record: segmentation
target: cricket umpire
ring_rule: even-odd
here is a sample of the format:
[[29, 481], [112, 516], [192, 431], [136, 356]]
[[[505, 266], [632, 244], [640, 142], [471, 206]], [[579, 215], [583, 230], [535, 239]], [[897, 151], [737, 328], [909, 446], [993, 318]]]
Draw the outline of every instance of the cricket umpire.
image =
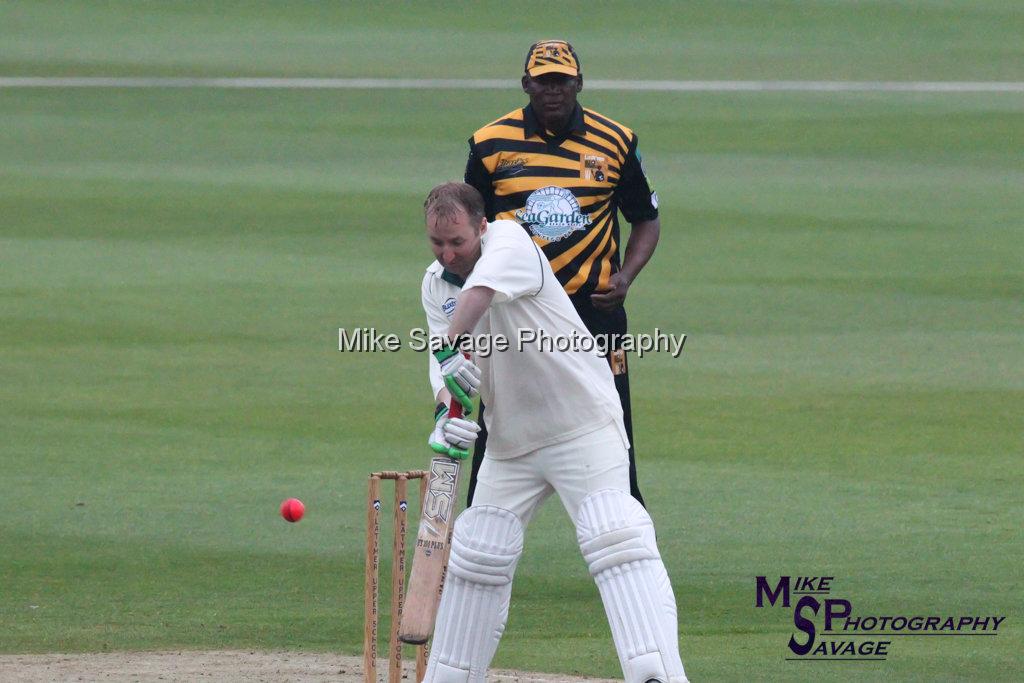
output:
[[[623, 305], [630, 287], [655, 250], [660, 232], [657, 198], [643, 168], [636, 134], [627, 127], [578, 103], [577, 98], [584, 85], [579, 60], [572, 46], [564, 40], [544, 40], [529, 47], [521, 83], [530, 103], [478, 129], [470, 139], [465, 181], [482, 193], [488, 221], [510, 219], [522, 225], [541, 249], [588, 330], [600, 340], [606, 334], [610, 350], [608, 357], [621, 405], [629, 443], [630, 493], [643, 505], [637, 479], [627, 360], [615, 336], [627, 334], [627, 318]], [[474, 454], [468, 496], [471, 503], [487, 442], [487, 431], [482, 429]], [[620, 258], [619, 211], [631, 225], [629, 240]]]

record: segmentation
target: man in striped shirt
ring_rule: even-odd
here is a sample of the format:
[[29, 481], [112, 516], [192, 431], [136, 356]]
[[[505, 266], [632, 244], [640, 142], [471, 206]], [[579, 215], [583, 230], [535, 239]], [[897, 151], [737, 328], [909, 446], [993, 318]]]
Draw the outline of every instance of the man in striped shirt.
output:
[[[584, 84], [579, 60], [571, 45], [563, 40], [544, 40], [529, 47], [521, 83], [530, 103], [480, 128], [471, 138], [465, 180], [484, 196], [487, 220], [511, 219], [520, 223], [542, 249], [558, 279], [591, 334], [609, 345], [608, 357], [622, 408], [628, 439], [631, 496], [644, 503], [637, 480], [626, 355], [616, 337], [627, 333], [627, 319], [623, 304], [630, 286], [655, 251], [660, 232], [657, 194], [652, 190], [641, 162], [636, 134], [622, 124], [580, 105], [576, 99]], [[486, 447], [487, 435], [484, 429], [477, 441], [469, 488], [470, 502], [475, 490], [476, 478]], [[632, 226], [628, 242], [620, 258], [619, 211]]]

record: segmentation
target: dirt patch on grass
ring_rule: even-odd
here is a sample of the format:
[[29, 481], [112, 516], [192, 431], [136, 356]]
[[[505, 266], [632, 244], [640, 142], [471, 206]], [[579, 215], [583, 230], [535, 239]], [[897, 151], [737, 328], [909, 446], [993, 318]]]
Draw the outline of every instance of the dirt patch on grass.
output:
[[[20, 655], [0, 655], [0, 681], [190, 681], [201, 680], [238, 682], [245, 681], [335, 681], [343, 683], [361, 683], [363, 679], [362, 658], [322, 653], [240, 651], [165, 651], [154, 652]], [[487, 680], [494, 683], [538, 683], [590, 681], [612, 683], [611, 679], [577, 678], [565, 675], [530, 673], [511, 671], [492, 671]], [[414, 681], [413, 664], [407, 661], [403, 681]], [[387, 664], [382, 660], [378, 668], [378, 680], [387, 681]]]

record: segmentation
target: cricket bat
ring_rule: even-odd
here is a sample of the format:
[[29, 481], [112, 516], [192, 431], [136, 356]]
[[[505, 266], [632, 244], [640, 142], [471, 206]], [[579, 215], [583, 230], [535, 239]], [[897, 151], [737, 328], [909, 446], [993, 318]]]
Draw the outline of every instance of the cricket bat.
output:
[[[399, 639], [405, 643], [424, 644], [432, 634], [448, 562], [456, 505], [461, 462], [446, 456], [436, 456], [431, 461], [413, 557], [411, 573], [400, 622]], [[448, 415], [451, 419], [463, 416], [462, 404], [452, 397]]]

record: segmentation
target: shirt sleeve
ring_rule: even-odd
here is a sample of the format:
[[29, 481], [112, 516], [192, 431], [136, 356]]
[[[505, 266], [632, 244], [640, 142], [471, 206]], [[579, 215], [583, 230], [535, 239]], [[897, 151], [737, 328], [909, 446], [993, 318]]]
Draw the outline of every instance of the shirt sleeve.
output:
[[658, 206], [657, 195], [653, 190], [644, 170], [638, 148], [638, 139], [634, 134], [618, 183], [614, 192], [617, 206], [628, 222], [635, 223], [654, 219], [658, 217]]
[[473, 270], [463, 287], [463, 291], [479, 285], [495, 290], [494, 302], [499, 303], [507, 302], [523, 296], [537, 294], [542, 288], [545, 276], [542, 264], [543, 254], [528, 236], [517, 227], [513, 228], [522, 234], [509, 233], [491, 236]]
[[[439, 301], [433, 291], [432, 284], [433, 278], [428, 272], [423, 280], [421, 291], [421, 300], [428, 323], [428, 331], [431, 336], [445, 334], [449, 326], [449, 322], [444, 314], [442, 309], [443, 301]], [[433, 392], [432, 396], [436, 400], [438, 393], [444, 386], [439, 364], [432, 353], [427, 353], [428, 361], [428, 376]]]
[[494, 190], [491, 178], [477, 152], [472, 137], [469, 141], [470, 150], [464, 175], [464, 182], [472, 186], [480, 192], [484, 199], [486, 217], [489, 221], [493, 221], [495, 216], [494, 209]]

